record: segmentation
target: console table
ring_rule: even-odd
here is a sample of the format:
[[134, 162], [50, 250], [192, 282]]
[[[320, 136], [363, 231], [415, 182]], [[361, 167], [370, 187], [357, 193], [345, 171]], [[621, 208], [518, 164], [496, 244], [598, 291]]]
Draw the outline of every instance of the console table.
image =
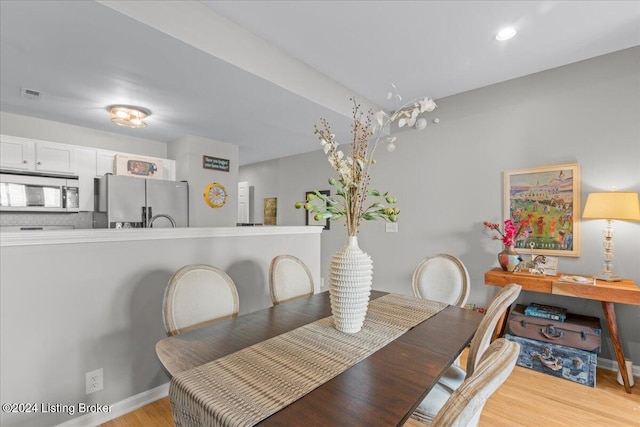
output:
[[[609, 282], [596, 280], [594, 284], [584, 284], [558, 281], [561, 275], [547, 276], [506, 272], [499, 268], [495, 268], [485, 273], [485, 285], [504, 286], [511, 283], [516, 283], [522, 286], [523, 290], [535, 292], [566, 296], [600, 301], [610, 333], [619, 369], [624, 383], [625, 391], [631, 393], [624, 355], [618, 331], [614, 303], [640, 305], [640, 290], [634, 281], [627, 279], [616, 282]], [[502, 334], [507, 320], [508, 313], [504, 314], [503, 321], [499, 323], [498, 334]]]

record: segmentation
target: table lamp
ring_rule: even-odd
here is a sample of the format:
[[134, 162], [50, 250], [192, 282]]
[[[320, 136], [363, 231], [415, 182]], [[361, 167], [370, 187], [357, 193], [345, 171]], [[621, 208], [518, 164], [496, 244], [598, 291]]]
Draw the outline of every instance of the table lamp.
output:
[[637, 192], [623, 192], [611, 191], [609, 192], [602, 192], [590, 193], [587, 199], [582, 217], [584, 219], [605, 219], [606, 223], [604, 234], [604, 261], [602, 274], [595, 276], [598, 279], [608, 281], [618, 281], [623, 279], [613, 273], [613, 247], [612, 236], [613, 232], [612, 225], [612, 220], [640, 221], [640, 205]]

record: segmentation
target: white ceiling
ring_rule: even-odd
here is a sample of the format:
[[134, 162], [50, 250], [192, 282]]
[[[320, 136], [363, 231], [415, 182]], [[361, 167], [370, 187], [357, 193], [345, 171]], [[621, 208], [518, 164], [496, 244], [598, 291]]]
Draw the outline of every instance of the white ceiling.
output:
[[[428, 94], [436, 99], [612, 52], [640, 44], [640, 1], [192, 1], [172, 2], [150, 1], [0, 1], [0, 107], [2, 111], [167, 142], [188, 134], [239, 144], [241, 165], [319, 149], [312, 127], [323, 116], [341, 132], [348, 125], [350, 94], [392, 110], [396, 105], [385, 99], [392, 82], [406, 100]], [[105, 106], [118, 103], [141, 105], [153, 111], [146, 129], [126, 129], [110, 124]], [[508, 42], [497, 42], [493, 35], [504, 25], [515, 25], [519, 34]], [[20, 97], [21, 87], [45, 92], [43, 101], [33, 101]]]

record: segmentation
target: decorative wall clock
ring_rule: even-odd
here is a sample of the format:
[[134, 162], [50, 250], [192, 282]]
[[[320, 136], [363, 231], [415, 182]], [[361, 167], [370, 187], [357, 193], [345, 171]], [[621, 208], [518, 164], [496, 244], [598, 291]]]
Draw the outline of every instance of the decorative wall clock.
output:
[[209, 184], [205, 187], [203, 195], [205, 201], [210, 207], [215, 208], [219, 208], [225, 205], [227, 201], [228, 195], [227, 191], [224, 185], [220, 183], [214, 182]]

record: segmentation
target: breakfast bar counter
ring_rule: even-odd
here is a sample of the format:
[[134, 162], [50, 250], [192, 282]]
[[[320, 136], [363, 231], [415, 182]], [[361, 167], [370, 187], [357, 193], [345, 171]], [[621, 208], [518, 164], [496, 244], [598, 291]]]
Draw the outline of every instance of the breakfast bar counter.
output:
[[319, 235], [322, 230], [321, 226], [262, 226], [258, 227], [191, 227], [169, 228], [142, 228], [120, 229], [71, 229], [49, 230], [0, 231], [0, 247], [82, 243], [141, 241], [173, 239], [195, 239], [221, 237], [239, 237], [289, 235]]
[[[224, 270], [234, 281], [238, 290], [241, 315], [271, 307], [268, 270], [272, 257], [286, 253], [299, 256], [309, 268], [316, 284], [316, 292], [320, 291], [321, 276], [326, 274], [321, 267], [321, 226], [263, 226], [253, 227], [59, 230], [0, 232], [0, 314], [2, 396], [4, 402], [95, 403], [110, 405], [139, 395], [164, 397], [169, 379], [155, 356], [155, 343], [166, 336], [162, 316], [163, 296], [169, 279], [176, 270], [188, 264], [209, 264]], [[59, 425], [83, 414], [39, 413], [27, 414], [2, 413], [0, 421], [1, 425]], [[103, 369], [104, 389], [88, 396], [85, 392], [85, 373]], [[88, 425], [101, 424], [100, 419], [82, 421]]]

